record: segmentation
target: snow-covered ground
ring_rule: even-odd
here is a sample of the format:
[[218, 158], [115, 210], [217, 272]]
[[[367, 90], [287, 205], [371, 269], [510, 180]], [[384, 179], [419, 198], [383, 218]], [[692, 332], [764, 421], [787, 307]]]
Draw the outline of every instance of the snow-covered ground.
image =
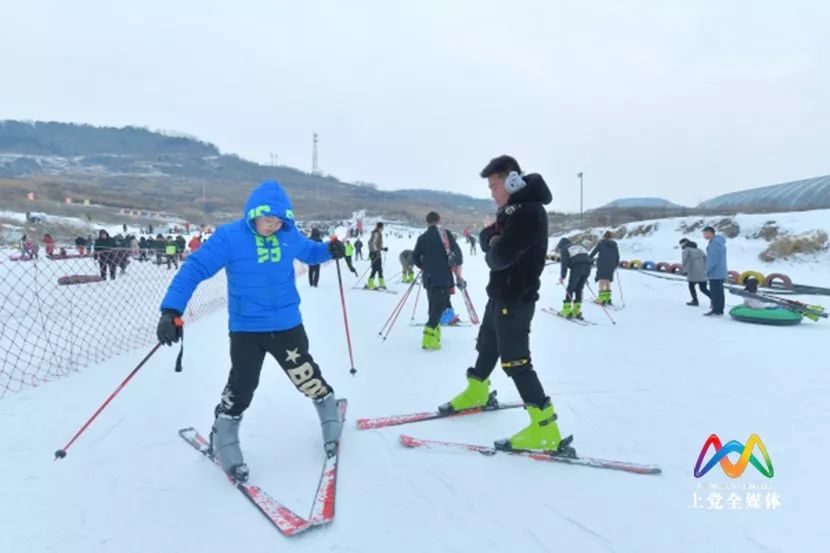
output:
[[[422, 352], [419, 328], [410, 326], [411, 300], [386, 343], [376, 335], [401, 296], [346, 289], [358, 376], [350, 376], [334, 266], [324, 267], [319, 289], [298, 280], [312, 353], [339, 394], [351, 400], [341, 457], [336, 519], [331, 526], [297, 538], [282, 538], [209, 463], [183, 443], [175, 431], [192, 424], [206, 433], [229, 367], [226, 313], [220, 311], [188, 326], [183, 373], [172, 372], [177, 349], [165, 348], [150, 361], [60, 462], [52, 462], [53, 455], [147, 352], [139, 349], [56, 382], [0, 399], [0, 551], [82, 553], [102, 552], [325, 551], [386, 552], [478, 551], [577, 552], [821, 551], [829, 539], [823, 460], [830, 456], [827, 346], [830, 330], [828, 321], [776, 328], [701, 317], [704, 309], [686, 307], [686, 286], [632, 272], [620, 272], [626, 307], [612, 325], [598, 306], [586, 305], [586, 317], [599, 324], [584, 328], [537, 311], [532, 328], [533, 361], [556, 407], [562, 432], [575, 434], [575, 449], [583, 455], [660, 464], [663, 475], [645, 476], [504, 457], [402, 449], [398, 434], [485, 444], [511, 434], [526, 424], [526, 414], [519, 410], [370, 431], [355, 430], [355, 418], [430, 410], [464, 388], [464, 371], [474, 360], [475, 327], [445, 329], [441, 352]], [[309, 510], [323, 457], [315, 411], [269, 358], [257, 393], [243, 423], [242, 442], [254, 480], [300, 514]], [[708, 435], [745, 443], [754, 432], [764, 441], [776, 473], [767, 480], [750, 465], [743, 477], [731, 481], [717, 467], [698, 480], [692, 470]], [[479, 313], [483, 313], [487, 270], [480, 255], [468, 258], [464, 272]], [[540, 306], [559, 304], [564, 290], [555, 285], [557, 265], [547, 268]], [[729, 507], [730, 493], [743, 499], [753, 484], [766, 486], [759, 509]], [[655, 244], [653, 257], [677, 257], [675, 238], [663, 245], [658, 234], [638, 242]], [[504, 400], [517, 398], [512, 382], [497, 369], [492, 380]], [[413, 242], [391, 239], [386, 272], [398, 272], [397, 253]], [[830, 271], [804, 266], [810, 284], [830, 285]], [[427, 318], [423, 296], [415, 320]], [[731, 239], [730, 260], [741, 250]], [[781, 506], [766, 505], [776, 496]], [[713, 490], [713, 484], [737, 488]]]

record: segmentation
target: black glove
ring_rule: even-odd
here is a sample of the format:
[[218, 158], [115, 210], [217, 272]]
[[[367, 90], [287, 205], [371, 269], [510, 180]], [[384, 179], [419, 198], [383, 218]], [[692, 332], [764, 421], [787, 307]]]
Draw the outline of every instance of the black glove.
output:
[[463, 291], [466, 288], [467, 284], [465, 280], [459, 276], [459, 277], [456, 278], [456, 285], [459, 289]]
[[382, 251], [386, 252], [388, 251], [388, 247], [384, 247], [383, 246]]
[[345, 257], [345, 245], [340, 241], [335, 239], [329, 242], [328, 247], [329, 252], [333, 259], [340, 259]]
[[157, 337], [160, 343], [169, 346], [176, 342], [178, 342], [181, 336], [181, 314], [175, 310], [169, 309], [163, 309], [157, 328]]

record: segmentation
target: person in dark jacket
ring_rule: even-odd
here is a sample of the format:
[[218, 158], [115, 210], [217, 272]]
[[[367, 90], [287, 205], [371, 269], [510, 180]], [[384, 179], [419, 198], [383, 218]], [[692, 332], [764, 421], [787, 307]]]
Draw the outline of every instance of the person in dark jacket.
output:
[[143, 262], [147, 260], [147, 251], [149, 247], [147, 239], [142, 235], [139, 240], [139, 261]]
[[[363, 244], [362, 240], [358, 237], [354, 243], [355, 255], [355, 261], [359, 260], [363, 260], [363, 253], [362, 255], [363, 248]], [[362, 230], [361, 233], [362, 235]]]
[[582, 302], [583, 290], [590, 274], [592, 264], [590, 255], [582, 245], [574, 244], [567, 238], [561, 238], [556, 247], [560, 254], [560, 261], [561, 267], [559, 283], [563, 284], [569, 270], [570, 274], [566, 290], [566, 296], [563, 302], [563, 307], [559, 314], [566, 318], [582, 318], [581, 306]]
[[177, 235], [175, 239], [176, 250], [176, 254], [179, 261], [182, 261], [186, 247], [186, 240], [183, 235]]
[[[421, 279], [428, 298], [428, 320], [423, 331], [422, 348], [428, 350], [439, 350], [441, 346], [441, 337], [440, 322], [443, 314], [449, 305], [450, 290], [456, 285], [455, 278], [463, 261], [463, 256], [454, 236], [448, 231], [439, 226], [440, 216], [435, 212], [430, 212], [426, 217], [428, 229], [418, 237], [412, 256], [413, 263], [422, 271]], [[462, 289], [466, 284], [459, 276], [457, 286]]]
[[115, 281], [117, 264], [116, 255], [116, 251], [117, 245], [115, 239], [109, 236], [107, 230], [101, 229], [99, 232], [99, 236], [94, 243], [94, 258], [98, 261], [102, 280], [106, 280], [107, 276], [107, 268], [109, 268], [110, 279]]
[[86, 254], [87, 242], [86, 238], [81, 236], [77, 236], [75, 240], [75, 244], [79, 255], [83, 256]]
[[620, 261], [619, 251], [617, 244], [613, 239], [613, 235], [610, 231], [606, 231], [601, 239], [593, 249], [590, 254], [591, 258], [597, 257], [597, 267], [595, 279], [598, 283], [599, 292], [598, 293], [597, 302], [602, 305], [612, 305], [612, 295], [611, 284]]
[[702, 294], [709, 298], [710, 294], [708, 290], [706, 278], [706, 257], [703, 251], [699, 249], [696, 243], [685, 238], [679, 241], [682, 248], [682, 273], [687, 277], [689, 291], [692, 299], [686, 304], [690, 306], [699, 306], [697, 294], [695, 288], [697, 284]]
[[496, 448], [543, 450], [560, 453], [560, 434], [554, 409], [533, 367], [529, 346], [529, 336], [548, 246], [548, 217], [544, 206], [552, 202], [551, 192], [542, 177], [537, 174], [522, 175], [518, 162], [510, 156], [500, 156], [490, 161], [480, 174], [488, 180], [492, 196], [499, 207], [495, 223], [482, 230], [478, 238], [491, 274], [487, 288], [488, 301], [477, 339], [478, 356], [474, 366], [467, 370], [468, 388], [438, 409], [443, 412], [454, 412], [486, 406], [489, 401], [490, 376], [500, 358], [502, 368], [514, 382], [530, 417], [530, 425], [508, 439], [496, 442]]
[[[320, 264], [313, 264], [308, 266], [308, 273], [309, 285], [312, 287], [318, 287], [320, 274]], [[319, 228], [313, 227], [309, 234], [309, 239], [315, 242], [322, 243], [322, 234]]]
[[294, 259], [310, 265], [344, 257], [343, 243], [335, 240], [325, 244], [307, 240], [296, 228], [290, 200], [277, 181], [265, 181], [250, 194], [241, 219], [222, 226], [191, 256], [174, 277], [160, 306], [162, 312], [157, 329], [157, 336], [161, 344], [171, 345], [180, 339], [180, 318], [197, 286], [224, 268], [227, 276], [231, 366], [227, 384], [214, 411], [215, 418], [210, 441], [213, 453], [225, 471], [239, 481], [247, 480], [248, 473], [239, 444], [239, 428], [243, 414], [250, 404], [258, 384], [265, 354], [273, 356], [299, 391], [312, 400], [320, 418], [325, 452], [330, 455], [336, 449], [342, 425], [334, 392], [309, 352], [309, 341], [302, 323], [300, 300], [295, 281]]

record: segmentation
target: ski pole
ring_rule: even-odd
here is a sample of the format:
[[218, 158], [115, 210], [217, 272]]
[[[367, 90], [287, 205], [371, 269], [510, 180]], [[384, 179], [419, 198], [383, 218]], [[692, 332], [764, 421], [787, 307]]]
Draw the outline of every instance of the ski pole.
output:
[[619, 277], [619, 273], [618, 268], [615, 272], [617, 277], [618, 286], [620, 291], [620, 297], [622, 304], [621, 306], [624, 308], [625, 304], [621, 280]]
[[378, 333], [378, 336], [382, 336], [384, 332], [390, 324], [395, 317], [396, 319], [396, 313], [399, 313], [403, 308], [411, 292], [414, 282], [407, 289], [402, 296], [401, 300], [397, 304], [388, 318], [381, 329]]
[[342, 311], [343, 315], [345, 332], [346, 336], [351, 366], [350, 373], [352, 376], [356, 376], [357, 371], [354, 364], [352, 346], [349, 327], [343, 287], [340, 264], [340, 259], [335, 259], [339, 287]]
[[414, 321], [415, 316], [417, 309], [419, 299], [422, 287], [418, 279], [416, 277], [416, 281], [418, 285], [418, 289], [416, 293], [416, 296], [412, 314], [410, 321]]
[[368, 266], [365, 271], [360, 275], [355, 284], [355, 287], [359, 286], [360, 281], [364, 278], [371, 268], [371, 266]]
[[75, 434], [67, 444], [63, 448], [59, 449], [55, 452], [55, 460], [66, 458], [67, 451], [73, 444], [115, 397], [129, 382], [133, 377], [143, 366], [158, 350], [162, 345], [159, 341], [144, 358], [127, 376], [121, 383], [100, 406]]
[[605, 306], [599, 302], [598, 298], [588, 283], [586, 281], [586, 285], [590, 292], [594, 298], [596, 303], [601, 307], [613, 325], [616, 325], [616, 323], [614, 319], [613, 319]]
[[418, 282], [418, 277], [420, 277], [420, 271], [414, 282], [409, 286], [404, 296], [398, 306], [394, 312], [390, 323], [388, 323], [388, 328], [386, 328], [386, 332], [383, 336], [383, 341], [385, 342], [391, 332], [392, 329], [400, 314], [403, 310], [403, 308], [416, 282]]

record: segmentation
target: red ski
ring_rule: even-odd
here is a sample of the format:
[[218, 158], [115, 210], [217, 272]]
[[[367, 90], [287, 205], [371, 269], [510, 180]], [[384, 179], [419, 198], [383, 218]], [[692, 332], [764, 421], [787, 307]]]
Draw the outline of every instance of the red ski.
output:
[[479, 453], [485, 456], [493, 456], [499, 453], [505, 453], [510, 455], [528, 458], [533, 460], [591, 467], [596, 468], [618, 470], [638, 474], [661, 474], [660, 466], [591, 458], [587, 457], [558, 455], [552, 453], [521, 450], [501, 450], [494, 447], [416, 438], [408, 435], [400, 435], [400, 443], [407, 448], [419, 448], [453, 450]]
[[457, 417], [493, 411], [523, 407], [525, 405], [520, 401], [504, 403], [499, 403], [496, 399], [496, 392], [492, 391], [487, 405], [483, 407], [448, 413], [443, 413], [439, 411], [435, 411], [401, 415], [397, 415], [374, 418], [367, 418], [357, 419], [357, 428], [363, 430], [381, 428], [438, 419]]

